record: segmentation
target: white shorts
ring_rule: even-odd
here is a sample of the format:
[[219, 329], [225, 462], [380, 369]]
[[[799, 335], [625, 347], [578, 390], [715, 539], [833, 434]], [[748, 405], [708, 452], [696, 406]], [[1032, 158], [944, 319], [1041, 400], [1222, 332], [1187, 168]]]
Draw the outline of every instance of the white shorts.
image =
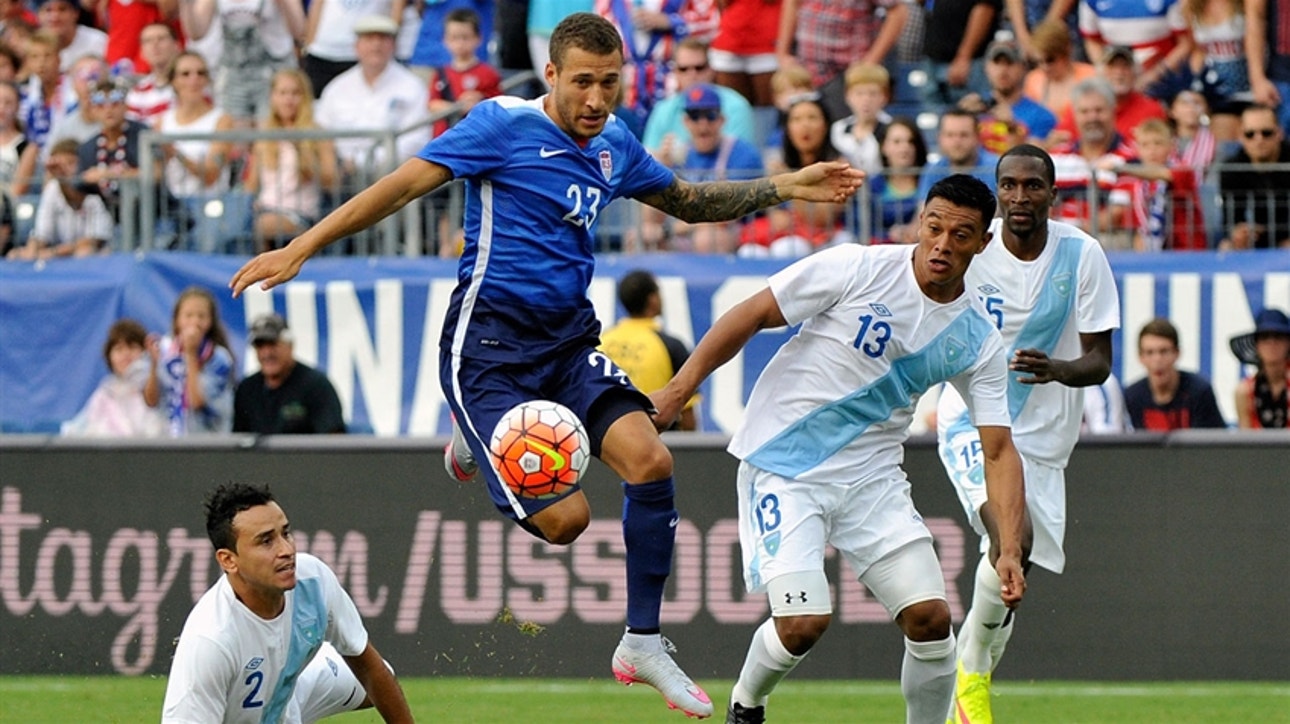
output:
[[[1057, 574], [1063, 572], [1065, 559], [1063, 547], [1066, 522], [1066, 503], [1064, 470], [1033, 461], [1021, 454], [1028, 510], [1033, 528], [1033, 542], [1030, 561]], [[966, 513], [971, 525], [982, 538], [981, 552], [989, 551], [989, 538], [980, 517], [980, 509], [987, 499], [979, 434], [973, 426], [954, 426], [939, 445], [941, 461]]]
[[293, 703], [299, 707], [300, 721], [309, 724], [330, 716], [354, 710], [366, 699], [366, 692], [338, 651], [329, 643], [325, 643], [299, 676], [293, 696]]
[[774, 73], [778, 68], [778, 57], [773, 53], [742, 55], [715, 49], [708, 49], [709, 63], [713, 69], [719, 72], [734, 73], [745, 73], [750, 75]]
[[[808, 483], [788, 479], [741, 461], [737, 481], [740, 537], [746, 586], [749, 593], [764, 590], [769, 580], [787, 574], [823, 570], [827, 545], [832, 545], [849, 563], [857, 577], [863, 580], [870, 567], [887, 555], [915, 541], [925, 541], [930, 551], [931, 535], [911, 501], [909, 485], [903, 474], [859, 485]], [[937, 565], [926, 585], [944, 597], [944, 581]]]

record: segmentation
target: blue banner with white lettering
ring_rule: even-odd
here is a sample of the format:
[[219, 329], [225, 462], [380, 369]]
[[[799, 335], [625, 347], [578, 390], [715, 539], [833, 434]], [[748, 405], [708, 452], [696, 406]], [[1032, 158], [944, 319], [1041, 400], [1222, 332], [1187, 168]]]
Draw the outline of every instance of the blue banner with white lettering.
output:
[[[138, 256], [120, 255], [39, 263], [0, 263], [0, 431], [49, 433], [78, 412], [107, 371], [102, 348], [109, 326], [122, 316], [136, 319], [152, 332], [169, 333], [173, 302], [184, 288], [195, 285], [215, 291], [241, 376], [254, 371], [257, 362], [245, 339], [250, 321], [269, 310], [284, 314], [293, 332], [296, 357], [325, 371], [335, 384], [352, 430], [386, 436], [447, 434], [450, 420], [438, 384], [438, 340], [444, 310], [455, 281], [456, 263], [434, 259], [320, 257], [309, 262], [293, 282], [265, 293], [256, 289], [233, 300], [226, 283], [245, 258], [168, 252]], [[1233, 420], [1233, 392], [1244, 371], [1227, 346], [1230, 337], [1253, 330], [1253, 315], [1264, 305], [1290, 311], [1290, 250], [1234, 253], [1111, 254], [1123, 308], [1122, 331], [1115, 337], [1115, 373], [1126, 385], [1144, 376], [1136, 354], [1137, 329], [1154, 316], [1168, 317], [1180, 329], [1180, 367], [1210, 377], [1226, 418]], [[611, 326], [622, 313], [615, 300], [615, 280], [634, 268], [647, 268], [659, 277], [664, 305], [663, 328], [692, 346], [718, 315], [765, 285], [766, 278], [786, 262], [671, 254], [601, 258], [590, 294], [603, 324]], [[762, 333], [705, 384], [700, 418], [703, 430], [730, 433], [742, 418], [744, 402], [758, 373], [789, 334], [789, 329]]]

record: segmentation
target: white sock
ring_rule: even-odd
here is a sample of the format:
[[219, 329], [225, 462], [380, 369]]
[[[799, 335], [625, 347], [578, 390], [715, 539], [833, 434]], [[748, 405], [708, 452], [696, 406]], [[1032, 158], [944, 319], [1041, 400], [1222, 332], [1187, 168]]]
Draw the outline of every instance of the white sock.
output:
[[967, 673], [991, 673], [997, 664], [1011, 634], [1012, 626], [1002, 625], [1008, 617], [1008, 609], [1001, 599], [1001, 581], [986, 556], [982, 556], [976, 571], [974, 592], [971, 606], [960, 629], [958, 639], [958, 658]]
[[952, 632], [949, 637], [938, 641], [918, 642], [905, 639], [905, 651], [901, 676], [901, 689], [906, 701], [907, 715], [907, 724], [944, 724], [953, 700], [955, 683], [955, 638]]
[[653, 652], [663, 650], [661, 635], [657, 633], [649, 634], [639, 634], [627, 632], [623, 635], [622, 643], [629, 649], [642, 652]]
[[773, 619], [767, 620], [754, 632], [740, 676], [733, 688], [731, 700], [745, 707], [765, 706], [769, 695], [779, 683], [806, 655], [796, 656], [788, 651], [780, 640]]

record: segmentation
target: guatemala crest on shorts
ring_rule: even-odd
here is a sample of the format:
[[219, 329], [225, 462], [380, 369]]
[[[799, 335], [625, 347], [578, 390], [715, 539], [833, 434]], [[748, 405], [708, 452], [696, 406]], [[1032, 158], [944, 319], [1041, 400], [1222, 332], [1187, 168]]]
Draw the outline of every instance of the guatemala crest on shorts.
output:
[[601, 150], [599, 153], [599, 161], [602, 174], [606, 182], [610, 182], [613, 172], [613, 163], [611, 154], [609, 150]]

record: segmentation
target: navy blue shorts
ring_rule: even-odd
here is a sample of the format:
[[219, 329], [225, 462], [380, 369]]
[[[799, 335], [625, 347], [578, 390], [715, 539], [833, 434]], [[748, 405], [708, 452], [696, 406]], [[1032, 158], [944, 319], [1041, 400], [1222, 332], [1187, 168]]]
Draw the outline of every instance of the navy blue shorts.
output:
[[489, 461], [488, 446], [494, 428], [503, 415], [515, 405], [535, 399], [551, 400], [567, 407], [583, 421], [591, 444], [591, 455], [598, 457], [604, 436], [611, 424], [624, 415], [637, 410], [653, 412], [650, 400], [630, 383], [626, 373], [605, 354], [590, 346], [577, 346], [538, 362], [510, 363], [463, 357], [454, 358], [450, 351], [440, 350], [440, 373], [442, 389], [455, 418], [477, 461], [496, 507], [513, 520], [521, 521], [577, 490], [577, 485], [560, 498], [534, 499], [517, 497], [499, 478]]

